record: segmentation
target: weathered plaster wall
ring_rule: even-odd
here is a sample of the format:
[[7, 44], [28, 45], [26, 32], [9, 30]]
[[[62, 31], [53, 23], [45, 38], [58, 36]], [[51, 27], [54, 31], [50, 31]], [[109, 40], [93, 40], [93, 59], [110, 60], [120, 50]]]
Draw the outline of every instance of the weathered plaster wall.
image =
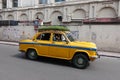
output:
[[[80, 41], [91, 41], [97, 44], [98, 49], [101, 50], [109, 51], [120, 52], [120, 37], [119, 30], [120, 32], [120, 27], [119, 27], [120, 25], [83, 25], [81, 26], [68, 26], [68, 27], [71, 31], [75, 38], [79, 40]], [[14, 26], [6, 27], [2, 26], [4, 27], [0, 27], [0, 40], [16, 41], [18, 41], [22, 39], [32, 38], [32, 37], [36, 32], [34, 31], [34, 27], [32, 26]]]
[[[119, 33], [120, 29], [119, 25], [86, 25], [82, 26], [71, 26], [69, 27], [72, 32], [73, 30], [73, 34], [78, 35], [75, 37], [79, 36], [78, 39], [78, 40], [83, 41], [91, 41], [97, 44], [98, 49], [101, 50], [109, 51], [120, 52], [120, 35]], [[76, 33], [77, 32], [79, 33]]]
[[4, 27], [4, 26], [0, 28], [0, 40], [13, 41], [18, 41], [22, 39], [33, 38], [31, 37], [35, 34], [34, 27], [32, 26], [14, 26]]

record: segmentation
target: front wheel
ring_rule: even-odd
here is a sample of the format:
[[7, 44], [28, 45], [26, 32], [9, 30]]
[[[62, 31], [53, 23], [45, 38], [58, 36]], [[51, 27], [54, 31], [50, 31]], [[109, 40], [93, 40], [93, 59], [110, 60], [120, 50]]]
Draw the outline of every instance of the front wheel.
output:
[[35, 50], [34, 50], [31, 49], [27, 51], [26, 56], [28, 59], [35, 60], [39, 57], [38, 56]]
[[73, 57], [72, 61], [73, 65], [78, 68], [81, 69], [86, 69], [84, 68], [88, 67], [89, 63], [89, 61], [87, 57], [85, 55], [81, 54], [77, 54]]

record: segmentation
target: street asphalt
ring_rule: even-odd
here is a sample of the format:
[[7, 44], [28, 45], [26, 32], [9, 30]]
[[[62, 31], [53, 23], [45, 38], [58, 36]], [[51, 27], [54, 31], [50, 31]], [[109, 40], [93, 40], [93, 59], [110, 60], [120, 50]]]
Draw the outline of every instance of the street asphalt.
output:
[[[39, 57], [39, 59], [35, 61], [31, 60], [25, 58], [25, 55], [18, 51], [19, 46], [15, 45], [14, 46], [10, 45], [8, 45], [0, 44], [0, 80], [119, 80], [120, 78], [120, 58], [106, 57], [102, 56], [98, 59], [94, 60], [96, 61], [90, 62], [89, 68], [88, 66], [86, 69], [78, 69], [73, 67], [68, 61], [56, 59], [44, 57]], [[110, 53], [108, 52], [104, 52], [98, 51], [103, 54]]]

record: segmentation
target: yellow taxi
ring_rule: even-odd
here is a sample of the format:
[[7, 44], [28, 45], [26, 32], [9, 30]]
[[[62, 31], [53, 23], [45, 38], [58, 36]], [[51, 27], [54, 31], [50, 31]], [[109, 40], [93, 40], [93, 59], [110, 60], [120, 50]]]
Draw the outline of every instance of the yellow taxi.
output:
[[50, 26], [48, 27], [44, 27], [39, 29], [39, 32], [35, 34], [35, 36], [31, 39], [21, 40], [19, 43], [19, 51], [24, 52], [27, 58], [32, 60], [36, 60], [38, 57], [39, 56], [49, 57], [53, 58], [64, 59], [69, 61], [72, 62], [72, 63], [76, 68], [83, 69], [87, 68], [89, 66], [89, 62], [92, 61], [93, 61], [98, 58], [97, 49], [96, 44], [91, 42], [84, 42], [76, 41], [72, 36], [70, 32], [66, 27], [60, 26]]

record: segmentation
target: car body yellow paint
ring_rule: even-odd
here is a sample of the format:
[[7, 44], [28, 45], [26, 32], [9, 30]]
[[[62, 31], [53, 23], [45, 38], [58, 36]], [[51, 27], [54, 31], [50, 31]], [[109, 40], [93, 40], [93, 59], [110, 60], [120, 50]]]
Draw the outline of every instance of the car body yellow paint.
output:
[[[70, 40], [66, 34], [69, 32], [64, 31], [50, 30], [46, 30], [48, 31], [43, 31], [36, 33], [34, 37], [32, 39], [22, 40], [19, 42], [19, 51], [22, 51], [26, 53], [28, 49], [32, 49], [36, 50], [37, 54], [37, 55], [42, 56], [50, 57], [55, 58], [70, 60], [71, 60], [76, 53], [83, 54], [83, 53], [87, 55], [90, 61], [94, 61], [97, 57], [98, 58], [97, 52], [97, 48], [95, 43], [90, 42], [86, 42], [74, 41], [76, 40], [72, 41]], [[54, 34], [58, 34], [62, 35], [63, 39], [63, 41], [55, 41], [53, 40]], [[49, 39], [50, 40], [46, 40], [38, 39], [39, 34], [41, 37], [41, 35], [45, 36], [42, 34], [46, 34], [48, 33], [50, 34]]]

